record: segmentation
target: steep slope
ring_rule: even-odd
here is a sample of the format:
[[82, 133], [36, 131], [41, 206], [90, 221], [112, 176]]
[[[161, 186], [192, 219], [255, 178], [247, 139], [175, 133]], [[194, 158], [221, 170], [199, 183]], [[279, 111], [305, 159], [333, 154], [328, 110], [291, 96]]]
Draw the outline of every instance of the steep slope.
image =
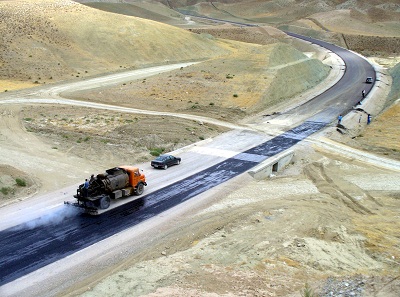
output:
[[58, 80], [91, 75], [128, 68], [138, 68], [148, 65], [171, 63], [183, 61], [205, 59], [229, 52], [216, 42], [200, 35], [160, 23], [128, 16], [104, 12], [70, 1], [28, 0], [30, 1], [0, 1], [0, 30], [1, 34], [0, 51], [0, 79], [25, 80], [38, 83], [46, 83]]
[[147, 19], [153, 20], [159, 22], [170, 24], [182, 23], [183, 16], [179, 13], [168, 7], [161, 2], [151, 1], [125, 1], [121, 2], [113, 1], [109, 2], [99, 1], [79, 0], [75, 2], [81, 3], [90, 7], [98, 9], [105, 11], [112, 12], [125, 15], [134, 16]]

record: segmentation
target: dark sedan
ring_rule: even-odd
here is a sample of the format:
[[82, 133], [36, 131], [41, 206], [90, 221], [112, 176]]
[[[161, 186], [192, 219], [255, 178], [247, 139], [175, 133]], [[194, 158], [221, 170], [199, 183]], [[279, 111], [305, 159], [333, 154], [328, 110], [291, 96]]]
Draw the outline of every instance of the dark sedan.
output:
[[151, 162], [151, 166], [155, 168], [161, 168], [166, 169], [171, 166], [180, 164], [181, 160], [181, 158], [179, 157], [175, 157], [171, 155], [164, 154], [159, 156]]

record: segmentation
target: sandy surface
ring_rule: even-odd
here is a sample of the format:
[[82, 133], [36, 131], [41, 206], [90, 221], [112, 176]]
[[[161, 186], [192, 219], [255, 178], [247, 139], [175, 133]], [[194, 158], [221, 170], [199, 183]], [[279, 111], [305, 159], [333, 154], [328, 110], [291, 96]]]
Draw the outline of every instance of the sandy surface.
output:
[[[80, 253], [81, 271], [76, 271], [71, 259], [64, 259], [41, 274], [39, 285], [34, 277], [20, 283], [28, 288], [25, 294], [48, 296], [299, 296], [307, 283], [318, 293], [327, 297], [326, 284], [356, 283], [363, 296], [398, 296], [400, 291], [398, 276], [399, 258], [399, 213], [400, 173], [398, 144], [399, 132], [392, 128], [398, 120], [398, 104], [386, 111], [386, 98], [392, 81], [383, 79], [365, 103], [364, 108], [376, 116], [370, 126], [357, 122], [360, 115], [356, 110], [345, 117], [346, 134], [338, 133], [334, 122], [330, 127], [296, 146], [294, 159], [284, 170], [264, 180], [254, 180], [247, 173], [149, 222], [96, 245], [96, 249], [106, 252], [96, 260], [89, 257], [91, 247]], [[210, 49], [203, 57], [212, 59], [200, 64], [147, 78], [84, 92], [63, 94], [83, 102], [106, 103], [123, 107], [189, 114], [208, 117], [210, 124], [183, 118], [137, 114], [62, 105], [42, 104], [0, 104], [0, 188], [7, 188], [7, 194], [0, 192], [1, 204], [18, 208], [18, 199], [28, 203], [62, 189], [68, 189], [91, 173], [122, 162], [142, 163], [151, 159], [149, 148], [160, 147], [172, 151], [202, 140], [212, 139], [226, 131], [226, 127], [212, 124], [213, 119], [244, 125], [263, 113], [284, 109], [329, 86], [341, 72], [334, 68], [338, 60], [327, 54], [303, 45], [297, 45], [298, 51], [277, 41], [288, 41], [274, 29], [265, 29], [265, 39], [260, 38], [260, 30], [246, 39], [267, 41], [264, 45], [244, 44], [223, 40], [214, 41], [205, 33], [201, 37], [203, 41], [191, 39], [186, 43], [199, 42], [198, 52], [204, 50], [200, 43], [207, 40], [204, 46], [219, 51], [217, 56]], [[290, 71], [295, 63], [302, 63], [304, 71], [300, 76], [323, 82], [307, 92], [308, 86], [287, 89], [289, 100], [282, 100], [268, 89], [278, 75], [300, 75]], [[104, 56], [96, 58], [94, 66], [84, 75], [89, 63], [72, 59], [73, 69], [64, 67], [62, 72], [52, 68], [53, 80], [62, 80], [73, 75], [75, 79], [104, 71], [102, 60], [112, 53], [105, 51]], [[73, 49], [59, 56], [71, 58], [74, 51], [94, 52], [80, 34], [63, 31], [61, 26], [50, 30], [58, 42], [68, 32]], [[151, 65], [152, 58], [137, 52], [140, 59], [119, 65], [126, 57], [122, 55], [106, 67], [107, 72], [139, 65]], [[66, 1], [62, 6], [76, 16], [88, 10]], [[3, 73], [7, 87], [19, 87], [24, 76], [8, 77]], [[249, 126], [272, 136], [285, 128], [280, 126], [269, 128]], [[230, 29], [221, 34], [243, 40], [243, 32]], [[120, 19], [120, 33], [125, 37], [126, 19]], [[87, 268], [91, 273], [79, 281], [75, 278]], [[5, 61], [5, 54], [0, 62], [11, 67], [18, 59]], [[35, 74], [37, 64], [22, 64]], [[50, 69], [46, 63], [40, 69], [40, 77]], [[323, 26], [337, 26], [338, 20], [332, 19]], [[107, 18], [104, 13], [91, 16], [96, 20]], [[62, 286], [57, 287], [57, 277], [66, 279]], [[25, 180], [26, 186], [18, 186], [16, 178]], [[333, 66], [329, 75], [323, 63]], [[346, 11], [341, 11], [344, 21], [350, 16]], [[32, 79], [24, 79], [26, 84], [38, 84]], [[171, 61], [180, 55], [170, 51]], [[153, 28], [149, 32], [162, 32], [161, 27]], [[173, 32], [163, 35], [174, 36], [179, 33], [170, 27]], [[26, 52], [22, 59], [37, 54]], [[135, 26], [149, 26], [141, 20]], [[194, 56], [186, 56], [181, 60], [194, 60]], [[15, 297], [20, 293], [14, 285]], [[258, 15], [258, 18], [275, 17]]]

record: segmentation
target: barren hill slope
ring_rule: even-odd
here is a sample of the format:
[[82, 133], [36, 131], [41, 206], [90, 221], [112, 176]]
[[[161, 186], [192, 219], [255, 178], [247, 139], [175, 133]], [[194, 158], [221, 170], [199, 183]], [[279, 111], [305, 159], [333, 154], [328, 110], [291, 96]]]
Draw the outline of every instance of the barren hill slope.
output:
[[[375, 28], [374, 24], [377, 24], [376, 28], [383, 27], [379, 24], [399, 21], [399, 2], [394, 0], [385, 0], [381, 1], [367, 0], [363, 1], [343, 0], [332, 1], [320, 0], [275, 0], [269, 1], [247, 0], [231, 0], [212, 2], [199, 0], [190, 1], [172, 0], [168, 2], [170, 6], [178, 10], [190, 12], [213, 17], [226, 19], [227, 17], [250, 20], [258, 22], [282, 24], [301, 19], [310, 17], [318, 13], [322, 14], [327, 13], [340, 14], [340, 11], [346, 10], [352, 12], [352, 17], [358, 19], [364, 23], [364, 30], [368, 26]], [[335, 20], [326, 16], [320, 19], [329, 22]], [[388, 30], [393, 34], [398, 35], [395, 30]], [[160, 2], [164, 3], [167, 1], [161, 0]], [[364, 33], [368, 33], [369, 30], [365, 30]]]
[[1, 34], [0, 51], [0, 80], [21, 80], [39, 83], [46, 83], [62, 79], [92, 75], [129, 68], [138, 68], [148, 65], [160, 64], [202, 59], [218, 56], [227, 52], [218, 42], [193, 33], [160, 23], [133, 17], [104, 12], [70, 1], [28, 0], [30, 1], [0, 1], [0, 30]]
[[[249, 23], [258, 25], [266, 24], [277, 27], [282, 30], [290, 31], [328, 41], [367, 55], [376, 54], [385, 55], [399, 52], [400, 44], [400, 2], [393, 0], [386, 0], [378, 1], [368, 0], [364, 1], [342, 0], [333, 1], [317, 0], [308, 1], [302, 0], [273, 0], [269, 1], [247, 0], [231, 0], [212, 2], [199, 0], [187, 1], [175, 0], [167, 1], [163, 0], [145, 1], [130, 0], [121, 2], [92, 0], [77, 0], [87, 5], [101, 9], [124, 14], [129, 14], [133, 13], [142, 17], [178, 26], [184, 28], [202, 27], [207, 23], [211, 24], [211, 20], [194, 18], [191, 16], [201, 16], [225, 20], [233, 22]], [[191, 21], [193, 18], [197, 23]]]

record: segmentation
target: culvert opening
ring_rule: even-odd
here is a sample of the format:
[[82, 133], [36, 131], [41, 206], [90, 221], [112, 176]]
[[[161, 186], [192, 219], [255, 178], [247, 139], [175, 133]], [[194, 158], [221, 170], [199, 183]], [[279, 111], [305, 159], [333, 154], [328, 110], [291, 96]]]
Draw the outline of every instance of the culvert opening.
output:
[[272, 172], [277, 172], [278, 170], [278, 162], [274, 164], [273, 164], [272, 168]]

